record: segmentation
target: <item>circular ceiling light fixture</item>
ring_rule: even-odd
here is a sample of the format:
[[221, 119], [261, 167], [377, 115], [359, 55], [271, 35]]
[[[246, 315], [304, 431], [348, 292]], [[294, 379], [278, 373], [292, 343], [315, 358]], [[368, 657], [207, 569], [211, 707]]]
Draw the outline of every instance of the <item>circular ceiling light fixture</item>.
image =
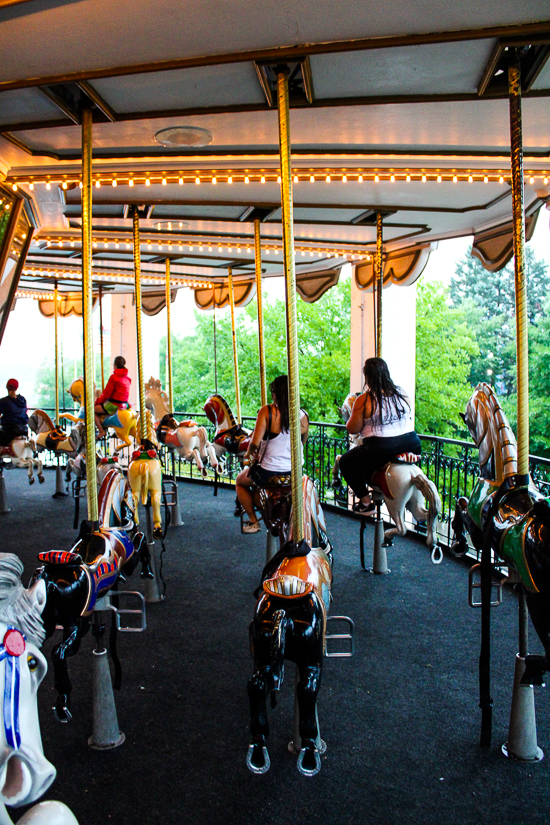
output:
[[213, 134], [208, 130], [203, 128], [190, 126], [175, 126], [162, 129], [154, 134], [156, 142], [168, 148], [191, 147], [202, 147], [210, 144], [213, 140]]

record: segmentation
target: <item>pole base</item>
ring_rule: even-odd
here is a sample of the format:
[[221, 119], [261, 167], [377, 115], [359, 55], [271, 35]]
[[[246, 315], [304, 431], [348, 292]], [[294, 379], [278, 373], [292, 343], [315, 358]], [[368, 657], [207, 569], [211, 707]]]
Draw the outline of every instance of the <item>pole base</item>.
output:
[[121, 745], [125, 739], [125, 735], [120, 732], [119, 728], [110, 672], [107, 650], [92, 651], [92, 718], [93, 732], [88, 741], [90, 748], [98, 750], [106, 750], [115, 748]]
[[388, 574], [391, 572], [388, 566], [386, 549], [383, 544], [384, 540], [384, 523], [382, 519], [377, 517], [374, 528], [373, 564], [369, 571], [374, 574]]
[[541, 761], [544, 757], [544, 753], [541, 748], [537, 746], [536, 752], [537, 751], [536, 755], [530, 758], [521, 757], [509, 751], [507, 742], [501, 746], [501, 750], [504, 756], [511, 759], [524, 762], [531, 762], [536, 763]]
[[6, 492], [5, 479], [2, 473], [0, 476], [0, 514], [5, 514], [10, 512], [11, 508], [8, 507], [6, 497]]
[[91, 749], [98, 750], [107, 750], [116, 748], [123, 744], [125, 740], [125, 734], [119, 731], [119, 736], [117, 740], [113, 742], [105, 744], [95, 742], [93, 736], [90, 736], [88, 740], [88, 744]]
[[65, 491], [65, 487], [63, 473], [63, 468], [59, 464], [56, 468], [56, 490], [52, 497], [52, 498], [57, 499], [66, 497], [69, 494]]
[[144, 579], [144, 595], [146, 603], [157, 603], [163, 601], [165, 597], [161, 592], [159, 584], [159, 579], [157, 567], [157, 562], [154, 547], [149, 544], [151, 570], [153, 574], [153, 579]]
[[525, 668], [525, 660], [517, 653], [515, 662], [514, 683], [511, 707], [508, 740], [502, 747], [503, 754], [508, 758], [524, 762], [540, 762], [544, 754], [537, 744], [537, 735], [534, 696], [534, 689], [532, 685], [520, 684]]

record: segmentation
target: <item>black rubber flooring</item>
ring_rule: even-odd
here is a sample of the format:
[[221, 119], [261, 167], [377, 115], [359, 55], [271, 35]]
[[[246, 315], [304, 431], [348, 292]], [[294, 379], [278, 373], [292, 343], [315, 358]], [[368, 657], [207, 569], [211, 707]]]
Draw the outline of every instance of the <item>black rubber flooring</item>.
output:
[[[96, 753], [86, 746], [91, 730], [91, 635], [69, 665], [73, 684], [73, 720], [64, 726], [54, 720], [51, 708], [55, 697], [51, 667], [38, 693], [44, 751], [59, 773], [46, 798], [60, 799], [72, 808], [81, 825], [186, 825], [238, 823], [353, 825], [365, 823], [457, 825], [494, 821], [502, 825], [531, 825], [550, 822], [550, 704], [547, 689], [536, 689], [538, 743], [549, 755], [539, 764], [522, 764], [505, 759], [499, 750], [507, 735], [517, 631], [517, 602], [510, 592], [493, 614], [493, 695], [495, 704], [492, 748], [480, 750], [477, 675], [480, 615], [467, 604], [467, 565], [446, 556], [441, 566], [432, 565], [426, 548], [414, 537], [399, 541], [389, 552], [390, 576], [372, 576], [359, 567], [358, 523], [334, 514], [326, 515], [335, 558], [332, 614], [346, 614], [356, 622], [356, 657], [326, 660], [318, 706], [322, 735], [328, 746], [320, 774], [310, 779], [300, 775], [286, 745], [292, 736], [293, 666], [288, 666], [280, 703], [271, 714], [270, 773], [254, 777], [245, 766], [248, 737], [247, 681], [252, 671], [247, 632], [265, 552], [264, 535], [241, 536], [233, 511], [233, 493], [222, 489], [214, 499], [211, 487], [180, 483], [184, 527], [168, 530], [164, 560], [166, 601], [148, 606], [146, 633], [119, 636], [125, 683], [116, 697], [120, 729], [126, 733], [126, 742], [116, 750]], [[72, 499], [53, 500], [54, 474], [47, 471], [45, 485], [29, 487], [23, 471], [5, 472], [11, 513], [0, 517], [0, 550], [19, 554], [30, 577], [39, 551], [72, 547]], [[142, 581], [134, 574], [127, 589], [142, 589]], [[531, 653], [541, 648], [531, 630]], [[51, 639], [43, 649], [49, 657]]]

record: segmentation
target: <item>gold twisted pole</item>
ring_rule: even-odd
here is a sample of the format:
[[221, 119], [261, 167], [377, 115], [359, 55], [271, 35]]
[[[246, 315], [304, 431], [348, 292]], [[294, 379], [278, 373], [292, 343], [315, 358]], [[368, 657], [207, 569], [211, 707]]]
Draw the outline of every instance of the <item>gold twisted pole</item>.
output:
[[133, 207], [133, 235], [134, 269], [136, 320], [137, 347], [138, 386], [139, 392], [140, 420], [140, 441], [143, 443], [147, 436], [145, 394], [143, 375], [142, 327], [142, 309], [141, 276], [140, 238], [139, 219], [139, 215], [137, 207]]
[[165, 262], [166, 270], [166, 298], [167, 320], [167, 375], [170, 413], [174, 412], [173, 398], [172, 356], [171, 327], [171, 302], [170, 279], [170, 259], [166, 258]]
[[236, 397], [237, 420], [240, 425], [241, 422], [241, 413], [240, 390], [239, 376], [238, 357], [236, 335], [234, 294], [232, 270], [230, 267], [228, 270], [228, 286], [230, 302], [232, 335], [234, 366], [235, 389]]
[[100, 333], [100, 352], [101, 374], [101, 386], [103, 391], [105, 386], [104, 373], [104, 350], [103, 327], [103, 314], [102, 301], [103, 293], [101, 284], [100, 283], [99, 288], [99, 311]]
[[279, 140], [281, 171], [281, 196], [285, 275], [287, 346], [289, 396], [289, 421], [291, 445], [293, 536], [294, 541], [298, 543], [304, 538], [302, 474], [302, 446], [301, 442], [298, 331], [296, 301], [296, 283], [294, 253], [292, 180], [289, 111], [288, 67], [278, 67], [277, 73]]
[[376, 328], [375, 355], [380, 358], [382, 357], [382, 302], [383, 280], [383, 245], [382, 222], [382, 214], [378, 212], [376, 216], [377, 236], [377, 243], [375, 260], [374, 265], [374, 276], [376, 295]]
[[82, 112], [82, 191], [81, 195], [82, 207], [82, 304], [84, 355], [84, 393], [86, 437], [86, 451], [89, 458], [86, 464], [88, 520], [97, 526], [99, 520], [98, 509], [96, 464], [94, 459], [95, 451], [95, 438], [93, 336], [92, 314], [93, 306], [92, 279], [92, 237], [91, 233], [92, 181], [92, 114], [90, 109], [84, 108]]
[[57, 280], [54, 286], [54, 324], [55, 346], [55, 425], [59, 427], [59, 358], [58, 335], [58, 291]]
[[511, 144], [514, 260], [515, 278], [516, 338], [517, 362], [517, 433], [518, 455], [517, 474], [527, 480], [529, 472], [529, 407], [527, 285], [524, 258], [525, 236], [522, 125], [521, 92], [521, 71], [517, 54], [508, 71]]
[[265, 359], [264, 340], [263, 312], [262, 293], [262, 270], [261, 251], [260, 220], [255, 218], [254, 222], [255, 256], [256, 288], [257, 294], [258, 322], [259, 363], [260, 373], [261, 407], [267, 404], [266, 373]]

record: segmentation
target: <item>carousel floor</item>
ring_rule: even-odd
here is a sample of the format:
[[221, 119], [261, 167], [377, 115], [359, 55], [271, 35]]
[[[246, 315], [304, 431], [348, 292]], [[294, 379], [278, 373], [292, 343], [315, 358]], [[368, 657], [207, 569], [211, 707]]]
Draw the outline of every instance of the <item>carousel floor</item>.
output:
[[[493, 611], [493, 747], [482, 751], [477, 745], [480, 721], [477, 694], [477, 665], [480, 616], [467, 605], [467, 566], [447, 557], [440, 566], [432, 565], [425, 547], [415, 539], [400, 540], [390, 552], [391, 575], [378, 578], [360, 570], [357, 522], [328, 513], [329, 533], [335, 548], [333, 613], [349, 615], [355, 621], [357, 654], [353, 659], [327, 659], [319, 701], [321, 732], [328, 745], [319, 776], [301, 777], [286, 746], [292, 734], [293, 668], [288, 666], [280, 702], [271, 714], [270, 773], [254, 777], [244, 765], [248, 741], [247, 681], [252, 669], [248, 646], [248, 627], [264, 556], [263, 535], [241, 536], [232, 512], [233, 493], [222, 489], [215, 499], [209, 486], [180, 484], [184, 526], [168, 530], [164, 567], [166, 601], [148, 607], [146, 633], [121, 635], [119, 644], [124, 672], [123, 690], [116, 694], [119, 725], [127, 740], [118, 750], [97, 753], [86, 746], [91, 730], [91, 637], [85, 638], [81, 652], [69, 662], [73, 685], [73, 722], [61, 726], [51, 712], [54, 696], [51, 667], [38, 693], [45, 754], [57, 768], [57, 778], [47, 796], [68, 803], [82, 825], [184, 825], [244, 823], [347, 825], [361, 823], [463, 825], [489, 821], [513, 825], [548, 823], [550, 796], [550, 703], [548, 689], [537, 689], [538, 742], [549, 755], [540, 764], [521, 764], [504, 759], [499, 749], [507, 734], [517, 622], [516, 598], [507, 592], [503, 605]], [[36, 552], [49, 549], [69, 549], [73, 540], [71, 499], [53, 500], [54, 474], [48, 471], [45, 485], [28, 487], [23, 470], [5, 472], [11, 513], [0, 517], [1, 551], [18, 553], [29, 576], [36, 565]], [[531, 630], [531, 651], [537, 652], [540, 644]], [[142, 588], [135, 573], [130, 588]], [[52, 640], [44, 645], [48, 657]]]

